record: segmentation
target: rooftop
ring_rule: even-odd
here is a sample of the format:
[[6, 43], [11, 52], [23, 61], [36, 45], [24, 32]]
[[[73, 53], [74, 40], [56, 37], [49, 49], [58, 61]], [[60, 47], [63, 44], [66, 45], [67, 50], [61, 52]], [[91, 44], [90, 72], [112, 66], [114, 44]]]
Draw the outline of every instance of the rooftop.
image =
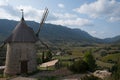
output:
[[11, 34], [5, 41], [6, 43], [9, 42], [36, 42], [38, 39], [35, 34], [32, 28], [27, 26], [27, 25], [23, 17], [22, 17], [20, 22], [16, 25], [15, 29], [13, 30]]

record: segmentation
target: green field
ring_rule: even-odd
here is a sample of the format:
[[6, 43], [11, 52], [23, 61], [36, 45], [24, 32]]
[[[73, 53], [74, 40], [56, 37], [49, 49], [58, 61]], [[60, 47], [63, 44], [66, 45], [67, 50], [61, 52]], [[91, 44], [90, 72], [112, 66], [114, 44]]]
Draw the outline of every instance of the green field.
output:
[[113, 61], [117, 61], [120, 57], [120, 53], [115, 53], [117, 54], [110, 54], [105, 56], [101, 58], [102, 61], [107, 62], [111, 60]]
[[107, 63], [100, 61], [97, 60], [96, 62], [97, 66], [101, 67], [102, 68], [110, 68], [111, 69], [114, 64], [108, 63]]

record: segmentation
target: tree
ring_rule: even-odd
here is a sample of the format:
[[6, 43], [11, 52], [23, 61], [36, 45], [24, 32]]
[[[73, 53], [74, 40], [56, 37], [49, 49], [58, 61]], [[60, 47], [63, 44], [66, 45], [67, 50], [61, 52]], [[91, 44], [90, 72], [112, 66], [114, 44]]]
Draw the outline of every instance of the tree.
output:
[[120, 60], [118, 60], [116, 64], [112, 67], [112, 74], [113, 72], [112, 77], [114, 80], [120, 80]]
[[50, 50], [48, 52], [47, 50], [46, 57], [46, 62], [51, 60], [52, 58], [52, 54]]
[[91, 55], [92, 52], [90, 50], [86, 52], [84, 56], [84, 61], [88, 64], [89, 68], [89, 71], [94, 71], [96, 67], [95, 61], [96, 62], [92, 54]]
[[72, 72], [79, 73], [83, 73], [87, 71], [88, 70], [88, 66], [86, 62], [82, 60], [78, 60], [80, 61], [75, 61], [73, 64], [69, 66], [69, 68]]
[[44, 51], [42, 54], [42, 63], [46, 62], [45, 61], [44, 56], [45, 58]]

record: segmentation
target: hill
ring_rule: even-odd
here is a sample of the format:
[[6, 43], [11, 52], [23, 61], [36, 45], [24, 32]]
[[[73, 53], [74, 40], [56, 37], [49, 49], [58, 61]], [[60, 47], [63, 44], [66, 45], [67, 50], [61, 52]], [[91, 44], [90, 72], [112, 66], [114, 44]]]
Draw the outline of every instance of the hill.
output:
[[[59, 25], [48, 24], [44, 24], [44, 26], [41, 31], [40, 34], [40, 38], [47, 40], [51, 42], [72, 42], [87, 43], [99, 43], [108, 42], [106, 41], [111, 42], [116, 42], [116, 40], [118, 41], [118, 39], [115, 38], [114, 40], [114, 37], [112, 41], [112, 39], [104, 39], [104, 40], [93, 37], [86, 32], [79, 29], [71, 29], [67, 27]], [[18, 21], [9, 20], [5, 19], [0, 19], [0, 41], [3, 41], [6, 37], [10, 35], [11, 32], [14, 28], [18, 22]], [[37, 23], [33, 21], [26, 21], [27, 24], [34, 29], [35, 33], [36, 32], [39, 26], [39, 23]], [[120, 37], [119, 35], [119, 39], [120, 41]]]
[[112, 42], [117, 43], [119, 43], [120, 41], [120, 35], [118, 36], [116, 36], [112, 38], [107, 38], [103, 40], [107, 43], [114, 43]]

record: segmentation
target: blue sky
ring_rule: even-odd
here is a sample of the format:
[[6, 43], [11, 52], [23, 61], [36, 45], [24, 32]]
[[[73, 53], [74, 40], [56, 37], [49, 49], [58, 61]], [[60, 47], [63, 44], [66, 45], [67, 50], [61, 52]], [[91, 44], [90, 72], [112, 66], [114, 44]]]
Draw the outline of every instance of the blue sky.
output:
[[95, 37], [102, 38], [114, 37], [115, 36], [120, 35], [120, 0], [0, 0], [0, 19], [6, 19], [15, 20], [19, 21], [21, 17], [20, 9], [24, 9], [25, 18], [26, 20], [30, 20], [38, 22], [40, 21], [42, 15], [45, 8], [46, 7], [48, 7], [49, 11], [49, 14], [46, 23], [50, 23], [60, 25], [66, 26], [72, 28], [78, 28], [88, 32], [90, 34]]

